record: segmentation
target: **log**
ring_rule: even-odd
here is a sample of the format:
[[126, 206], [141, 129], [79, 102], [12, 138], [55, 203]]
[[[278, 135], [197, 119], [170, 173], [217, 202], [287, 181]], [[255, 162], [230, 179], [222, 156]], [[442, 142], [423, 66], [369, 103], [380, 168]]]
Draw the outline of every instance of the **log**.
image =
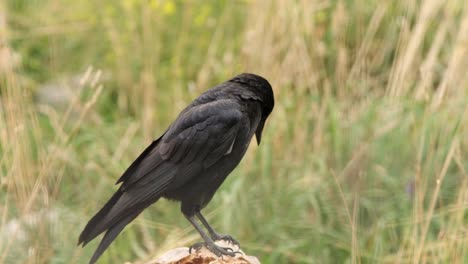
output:
[[222, 247], [226, 247], [230, 248], [234, 251], [240, 251], [234, 257], [228, 256], [223, 256], [219, 257], [214, 254], [204, 247], [200, 249], [196, 250], [192, 250], [191, 255], [189, 252], [189, 247], [184, 247], [176, 248], [168, 251], [157, 258], [156, 259], [146, 263], [147, 264], [260, 264], [259, 260], [255, 257], [246, 255], [245, 253], [236, 246], [232, 245], [227, 242], [223, 241], [217, 241], [216, 244]]

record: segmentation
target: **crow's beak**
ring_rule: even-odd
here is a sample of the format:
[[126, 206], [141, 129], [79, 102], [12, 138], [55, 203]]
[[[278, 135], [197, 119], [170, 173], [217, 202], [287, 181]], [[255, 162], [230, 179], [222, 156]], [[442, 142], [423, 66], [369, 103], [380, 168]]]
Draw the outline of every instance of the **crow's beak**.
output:
[[261, 143], [262, 133], [265, 121], [266, 120], [261, 120], [259, 124], [258, 125], [257, 129], [255, 133], [258, 146]]
[[260, 145], [262, 133], [261, 131], [257, 131], [256, 134], [257, 145]]

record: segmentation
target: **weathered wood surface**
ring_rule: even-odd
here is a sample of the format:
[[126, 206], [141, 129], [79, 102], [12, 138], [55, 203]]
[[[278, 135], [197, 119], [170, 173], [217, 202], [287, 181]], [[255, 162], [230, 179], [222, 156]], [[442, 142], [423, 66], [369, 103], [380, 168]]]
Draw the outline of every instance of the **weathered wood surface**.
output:
[[218, 257], [214, 254], [204, 247], [198, 250], [192, 250], [191, 255], [189, 252], [189, 248], [185, 247], [177, 248], [171, 250], [165, 253], [156, 259], [146, 263], [147, 264], [260, 264], [260, 261], [256, 257], [244, 255], [246, 254], [240, 250], [235, 246], [233, 246], [223, 241], [219, 241], [215, 243], [223, 247], [227, 247], [231, 248], [234, 252], [239, 251], [240, 253], [233, 257], [227, 256]]

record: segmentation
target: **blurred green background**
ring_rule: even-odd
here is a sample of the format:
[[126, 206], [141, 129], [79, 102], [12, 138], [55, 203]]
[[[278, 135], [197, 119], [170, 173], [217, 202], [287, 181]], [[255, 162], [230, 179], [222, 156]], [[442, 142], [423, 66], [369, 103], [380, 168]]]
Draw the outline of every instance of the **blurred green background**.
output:
[[[185, 106], [203, 91], [241, 72], [257, 73], [268, 79], [275, 90], [276, 106], [265, 128], [261, 146], [252, 145], [245, 158], [219, 190], [205, 212], [216, 230], [232, 235], [240, 241], [244, 251], [259, 258], [264, 263], [468, 263], [468, 4], [463, 0], [390, 1], [366, 0], [177, 1], [169, 0], [78, 1], [62, 0], [8, 0], [0, 2], [0, 263], [87, 263], [97, 244], [97, 240], [83, 249], [76, 246], [78, 236], [85, 224], [117, 188], [114, 183], [131, 162], [153, 139], [158, 137]], [[163, 200], [147, 210], [122, 233], [101, 258], [101, 263], [146, 262], [172, 248], [191, 245], [201, 239], [180, 213], [178, 205]]]

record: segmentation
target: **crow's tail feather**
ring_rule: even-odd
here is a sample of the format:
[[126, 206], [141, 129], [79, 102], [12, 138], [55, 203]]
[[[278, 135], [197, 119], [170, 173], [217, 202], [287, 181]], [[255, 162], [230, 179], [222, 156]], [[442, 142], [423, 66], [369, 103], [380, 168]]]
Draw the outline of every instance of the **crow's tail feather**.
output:
[[118, 190], [110, 199], [98, 213], [94, 216], [92, 218], [88, 223], [85, 228], [81, 233], [79, 238], [78, 245], [82, 244], [84, 246], [93, 239], [100, 234], [110, 227], [102, 225], [103, 222], [109, 212], [112, 208], [117, 202], [119, 200], [123, 193], [122, 191]]
[[94, 253], [89, 263], [90, 264], [94, 264], [97, 260], [108, 247], [111, 243], [118, 235], [128, 223], [129, 223], [140, 214], [143, 209], [142, 209], [131, 214], [121, 220], [108, 229], [95, 252]]
[[123, 192], [119, 189], [104, 206], [88, 223], [80, 235], [78, 244], [82, 244], [85, 245], [101, 233], [106, 232], [98, 247], [90, 260], [90, 264], [94, 264], [97, 260], [124, 228], [128, 224], [132, 221], [147, 207], [158, 200], [160, 196], [155, 196], [143, 202], [135, 204], [131, 206], [123, 206], [122, 201], [126, 202], [128, 200], [123, 196]]

